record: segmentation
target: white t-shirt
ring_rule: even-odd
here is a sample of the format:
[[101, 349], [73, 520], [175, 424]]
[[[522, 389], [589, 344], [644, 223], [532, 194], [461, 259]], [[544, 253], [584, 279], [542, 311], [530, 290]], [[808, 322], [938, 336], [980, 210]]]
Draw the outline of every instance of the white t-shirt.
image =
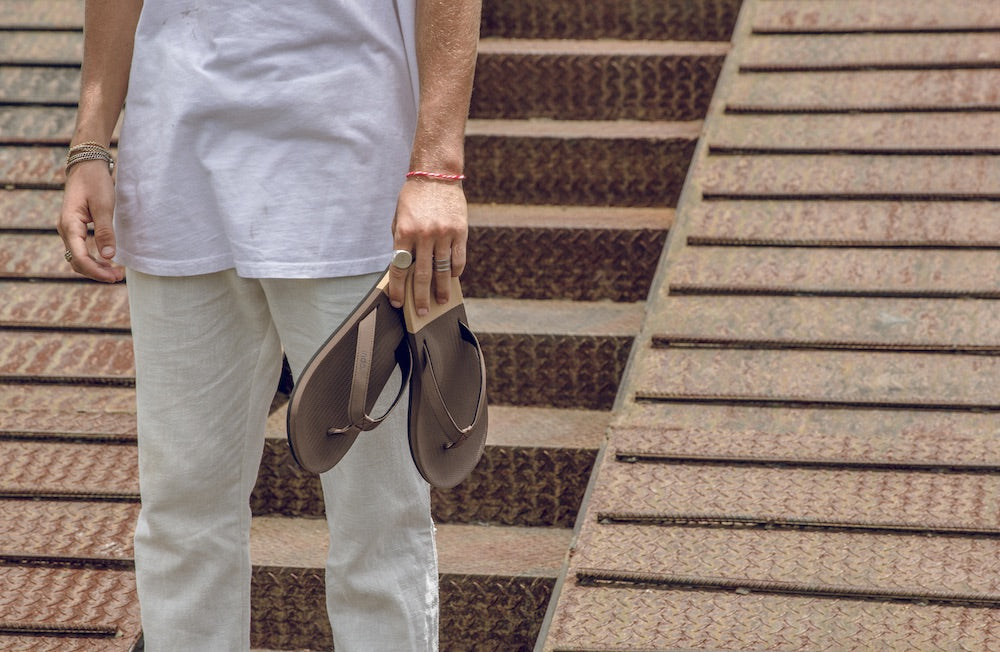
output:
[[390, 224], [408, 163], [415, 123], [418, 92], [414, 37], [414, 0], [145, 0], [136, 35], [126, 112], [120, 142], [115, 223], [118, 241], [118, 262], [147, 274], [173, 276], [194, 275], [234, 268], [242, 277], [337, 277], [384, 270], [391, 250]]

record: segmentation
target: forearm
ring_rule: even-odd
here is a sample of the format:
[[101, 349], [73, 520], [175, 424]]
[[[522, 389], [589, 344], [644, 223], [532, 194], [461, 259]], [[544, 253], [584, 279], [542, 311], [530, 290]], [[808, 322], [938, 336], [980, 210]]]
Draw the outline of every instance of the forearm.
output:
[[420, 83], [420, 105], [410, 168], [437, 172], [460, 173], [464, 165], [464, 135], [475, 70], [482, 0], [417, 0], [416, 31], [416, 44]]
[[86, 0], [84, 42], [84, 55], [81, 79], [81, 93], [76, 125], [72, 140], [73, 144], [92, 141], [105, 145], [110, 143], [114, 128], [125, 100], [128, 84], [135, 30], [143, 0]]

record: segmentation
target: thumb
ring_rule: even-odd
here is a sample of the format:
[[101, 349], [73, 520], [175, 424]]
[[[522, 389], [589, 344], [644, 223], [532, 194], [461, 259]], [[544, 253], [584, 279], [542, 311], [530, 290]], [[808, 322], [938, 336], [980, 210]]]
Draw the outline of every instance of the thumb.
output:
[[113, 226], [114, 198], [114, 192], [113, 187], [106, 188], [93, 199], [90, 208], [94, 229], [94, 237], [99, 255], [106, 260], [114, 257], [116, 250], [116, 240]]

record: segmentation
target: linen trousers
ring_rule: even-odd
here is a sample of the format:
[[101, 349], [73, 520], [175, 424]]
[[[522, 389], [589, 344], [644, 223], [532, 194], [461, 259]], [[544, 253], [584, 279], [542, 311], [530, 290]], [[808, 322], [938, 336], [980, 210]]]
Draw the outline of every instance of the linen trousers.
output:
[[[247, 652], [250, 648], [250, 498], [262, 455], [266, 420], [280, 373], [283, 349], [296, 378], [312, 355], [377, 280], [378, 275], [330, 279], [246, 279], [231, 271], [188, 277], [159, 277], [128, 270], [127, 279], [136, 360], [139, 470], [142, 505], [135, 535], [135, 560], [146, 652]], [[438, 625], [437, 562], [428, 488], [411, 461], [406, 436], [406, 410], [401, 406], [375, 430], [361, 434], [339, 465], [321, 475], [330, 539], [326, 570], [327, 607], [337, 652], [426, 651], [437, 649]]]

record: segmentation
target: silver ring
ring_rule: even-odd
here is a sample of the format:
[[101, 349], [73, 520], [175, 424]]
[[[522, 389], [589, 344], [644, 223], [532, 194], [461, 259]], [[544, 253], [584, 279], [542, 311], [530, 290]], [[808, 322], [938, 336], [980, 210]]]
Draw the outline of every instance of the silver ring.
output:
[[73, 255], [71, 251], [70, 250], [66, 250], [64, 254], [64, 257], [67, 262], [71, 262], [73, 259]]
[[443, 273], [451, 271], [451, 259], [450, 258], [446, 259], [434, 259], [434, 267], [435, 271]]
[[391, 265], [400, 269], [406, 269], [410, 267], [413, 261], [412, 253], [408, 250], [403, 249], [393, 250]]

